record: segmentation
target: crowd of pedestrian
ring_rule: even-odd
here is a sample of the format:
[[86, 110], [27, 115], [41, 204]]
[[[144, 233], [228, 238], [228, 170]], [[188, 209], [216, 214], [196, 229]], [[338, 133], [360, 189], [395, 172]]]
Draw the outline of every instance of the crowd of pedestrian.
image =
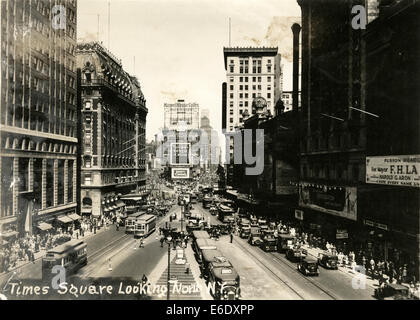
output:
[[376, 257], [366, 250], [353, 248], [347, 244], [329, 242], [321, 236], [315, 234], [309, 230], [305, 230], [300, 224], [289, 222], [281, 222], [275, 222], [277, 231], [283, 233], [289, 233], [296, 236], [297, 245], [305, 245], [327, 251], [332, 254], [337, 255], [339, 265], [345, 267], [353, 269], [354, 272], [363, 272], [372, 279], [378, 280], [380, 286], [390, 283], [400, 284], [404, 283], [413, 286], [418, 286], [419, 283], [415, 276], [415, 265], [414, 261], [409, 262], [397, 260], [387, 259], [387, 260], [382, 257]]
[[47, 250], [70, 240], [71, 238], [70, 234], [64, 233], [61, 229], [60, 231], [48, 231], [35, 235], [27, 235], [18, 239], [10, 240], [0, 248], [0, 273], [7, 272], [14, 269], [18, 264], [20, 262], [35, 262], [35, 254], [43, 250]]

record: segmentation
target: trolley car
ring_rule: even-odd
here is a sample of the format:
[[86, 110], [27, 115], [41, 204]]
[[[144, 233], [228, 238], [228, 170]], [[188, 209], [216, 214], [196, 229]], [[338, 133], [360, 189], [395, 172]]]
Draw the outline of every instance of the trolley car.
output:
[[150, 214], [146, 214], [141, 216], [135, 221], [134, 236], [135, 237], [146, 237], [155, 231], [156, 227], [156, 216]]
[[125, 233], [134, 233], [135, 229], [136, 222], [141, 216], [145, 214], [144, 212], [138, 212], [128, 216], [125, 220]]
[[67, 274], [75, 273], [79, 269], [87, 264], [87, 245], [84, 241], [80, 240], [71, 240], [52, 249], [48, 250], [46, 256], [42, 260], [42, 275], [43, 279], [48, 279], [53, 276], [52, 270], [54, 266], [61, 266], [65, 268]]

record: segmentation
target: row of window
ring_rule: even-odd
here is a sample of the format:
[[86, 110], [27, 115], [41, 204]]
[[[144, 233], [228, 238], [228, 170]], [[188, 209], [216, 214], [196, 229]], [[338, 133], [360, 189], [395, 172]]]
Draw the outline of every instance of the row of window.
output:
[[[244, 90], [247, 91], [249, 90], [249, 86], [247, 85], [239, 85], [239, 90], [242, 91]], [[253, 85], [252, 88], [252, 90], [262, 90], [262, 86], [260, 85]], [[233, 91], [234, 89], [234, 85], [230, 85], [230, 90]], [[267, 87], [267, 91], [270, 91], [272, 87], [270, 85], [268, 86]]]
[[[240, 66], [239, 69], [239, 73], [242, 74], [249, 74], [250, 69], [246, 66], [244, 67]], [[260, 74], [262, 73], [262, 69], [259, 65], [259, 67], [255, 67], [255, 65], [252, 69], [252, 73], [255, 74]], [[272, 70], [271, 66], [267, 66], [266, 69], [266, 73], [271, 73], [272, 71]], [[235, 71], [235, 70], [234, 66], [230, 66], [229, 69], [230, 73], [234, 73]]]
[[[243, 99], [243, 98], [247, 99], [248, 97], [248, 93], [239, 93], [239, 99]], [[252, 93], [252, 98], [261, 97], [262, 97], [261, 93], [259, 92], [257, 93]], [[269, 91], [267, 94], [267, 99], [271, 99], [272, 97], [272, 95]], [[230, 93], [229, 96], [230, 99], [234, 99], [234, 93]]]

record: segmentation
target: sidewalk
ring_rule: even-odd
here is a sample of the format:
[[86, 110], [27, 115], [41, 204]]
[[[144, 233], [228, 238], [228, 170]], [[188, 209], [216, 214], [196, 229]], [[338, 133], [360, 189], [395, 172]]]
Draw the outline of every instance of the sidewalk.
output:
[[[19, 261], [14, 268], [9, 270], [2, 273], [0, 273], [0, 277], [10, 273], [14, 272], [23, 267], [27, 265], [32, 264], [39, 260], [46, 255], [46, 254], [48, 250], [43, 249], [35, 253], [34, 254], [34, 261]], [[101, 229], [97, 230], [96, 234], [94, 232], [86, 231], [84, 237], [79, 236], [79, 239], [82, 240], [88, 239], [92, 237], [93, 236], [103, 232], [104, 231], [108, 230], [114, 226], [115, 225], [111, 225], [107, 227], [109, 228], [102, 227]], [[73, 237], [72, 239], [77, 239]]]
[[[317, 259], [319, 253], [326, 252], [326, 251], [319, 248], [313, 248], [306, 244], [302, 246], [304, 247], [302, 248], [306, 249], [309, 255]], [[343, 266], [339, 266], [338, 269], [339, 271], [352, 278], [357, 274], [360, 272], [354, 272], [351, 267]], [[366, 285], [369, 286], [374, 289], [378, 288], [379, 284], [378, 281], [373, 279], [368, 276], [366, 276]]]

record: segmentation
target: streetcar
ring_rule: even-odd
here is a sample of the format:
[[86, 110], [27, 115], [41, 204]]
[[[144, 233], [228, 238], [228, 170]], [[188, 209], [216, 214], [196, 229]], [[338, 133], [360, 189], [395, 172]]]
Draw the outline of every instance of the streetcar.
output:
[[78, 269], [82, 268], [83, 266], [87, 265], [87, 245], [84, 241], [80, 240], [71, 240], [67, 242], [49, 250], [47, 252], [46, 256], [42, 258], [42, 275], [43, 279], [49, 279], [57, 273], [52, 274], [52, 270], [54, 266], [61, 266], [65, 268], [67, 274], [76, 273]]
[[140, 216], [135, 222], [134, 237], [146, 237], [155, 231], [156, 227], [156, 216], [150, 214], [147, 214]]
[[125, 220], [125, 233], [134, 233], [135, 229], [135, 225], [137, 220], [143, 215], [146, 214], [143, 212], [138, 212], [128, 216]]

